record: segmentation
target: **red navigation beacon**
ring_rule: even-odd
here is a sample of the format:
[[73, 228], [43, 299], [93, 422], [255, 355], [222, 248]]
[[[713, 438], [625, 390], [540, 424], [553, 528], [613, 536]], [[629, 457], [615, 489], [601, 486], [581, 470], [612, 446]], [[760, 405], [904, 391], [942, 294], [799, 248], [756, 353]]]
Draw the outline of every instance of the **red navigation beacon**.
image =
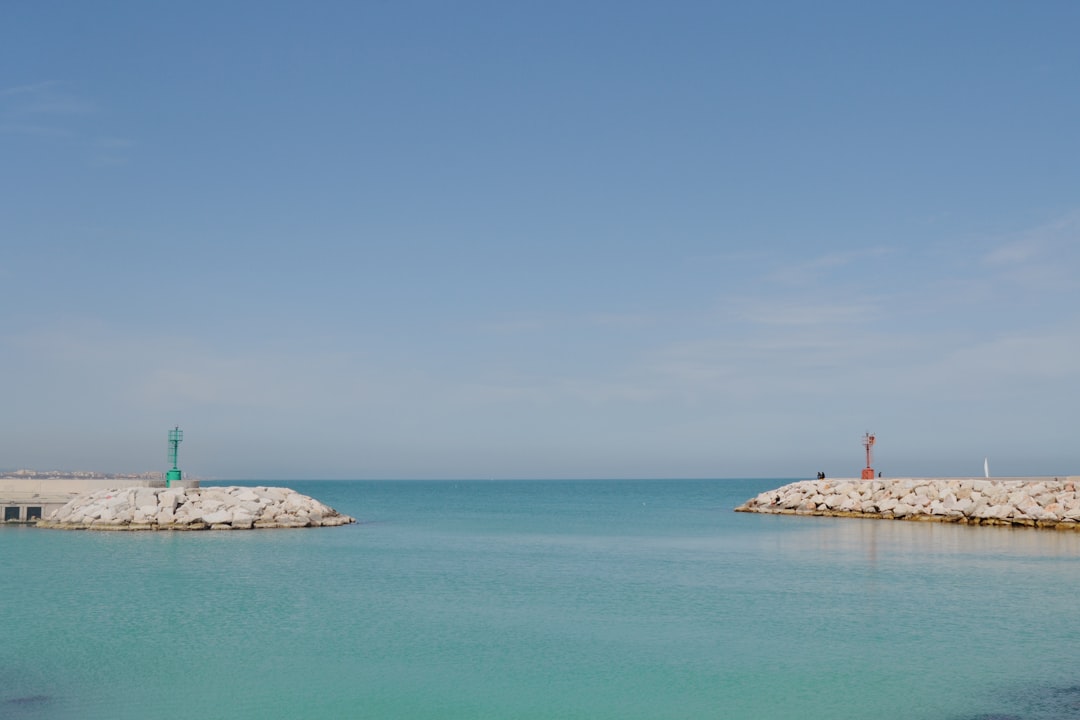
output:
[[875, 436], [867, 432], [864, 436], [862, 443], [865, 449], [866, 455], [866, 467], [862, 470], [861, 479], [874, 479], [875, 473], [872, 467], [872, 448], [875, 443]]

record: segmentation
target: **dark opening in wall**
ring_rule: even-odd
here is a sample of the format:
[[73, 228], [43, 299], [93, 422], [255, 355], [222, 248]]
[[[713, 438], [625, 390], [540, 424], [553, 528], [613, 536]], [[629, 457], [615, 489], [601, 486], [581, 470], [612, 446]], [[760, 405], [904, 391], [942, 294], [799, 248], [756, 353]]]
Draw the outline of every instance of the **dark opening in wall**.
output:
[[16, 521], [20, 520], [20, 507], [16, 506], [9, 506], [4, 508], [4, 521]]
[[42, 508], [39, 506], [27, 506], [26, 521], [41, 519], [42, 515]]

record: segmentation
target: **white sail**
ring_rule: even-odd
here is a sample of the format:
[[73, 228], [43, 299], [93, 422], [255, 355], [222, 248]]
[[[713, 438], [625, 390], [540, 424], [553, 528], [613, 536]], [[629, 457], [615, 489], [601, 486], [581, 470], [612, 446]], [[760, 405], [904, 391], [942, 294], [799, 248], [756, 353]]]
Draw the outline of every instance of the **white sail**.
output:
[[988, 458], [984, 458], [984, 473], [986, 478], [990, 478], [988, 463]]

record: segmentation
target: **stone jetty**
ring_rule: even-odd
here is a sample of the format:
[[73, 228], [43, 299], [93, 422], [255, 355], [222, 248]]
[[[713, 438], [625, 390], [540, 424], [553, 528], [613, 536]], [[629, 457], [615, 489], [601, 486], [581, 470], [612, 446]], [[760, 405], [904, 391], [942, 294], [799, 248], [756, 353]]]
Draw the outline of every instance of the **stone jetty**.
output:
[[273, 487], [233, 487], [165, 488], [136, 487], [96, 491], [79, 495], [37, 523], [37, 527], [61, 529], [114, 530], [220, 530], [317, 527], [336, 526], [354, 523], [355, 519], [342, 514], [312, 498], [287, 488]]
[[979, 525], [1021, 526], [1080, 531], [1080, 476], [1037, 478], [927, 478], [827, 479], [799, 481], [763, 493], [734, 509], [739, 512], [931, 521]]

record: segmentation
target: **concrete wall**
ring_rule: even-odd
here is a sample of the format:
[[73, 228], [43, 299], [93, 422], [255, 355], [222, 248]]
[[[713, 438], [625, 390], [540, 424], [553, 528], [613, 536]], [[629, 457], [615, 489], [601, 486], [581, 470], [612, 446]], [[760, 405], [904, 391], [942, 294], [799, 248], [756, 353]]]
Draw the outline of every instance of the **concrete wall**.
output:
[[[75, 478], [34, 479], [5, 477], [0, 477], [0, 524], [7, 522], [35, 522], [29, 517], [32, 508], [41, 508], [41, 517], [47, 517], [52, 511], [57, 510], [78, 494], [100, 490], [133, 487], [165, 487], [165, 480], [130, 479], [116, 478], [112, 479], [96, 478], [91, 479]], [[199, 480], [183, 480], [173, 483], [173, 487], [199, 487]], [[18, 514], [18, 519], [5, 520], [9, 515]]]
[[21, 504], [0, 503], [0, 524], [7, 523], [30, 523], [46, 517], [54, 511], [62, 507], [66, 503], [33, 501]]
[[0, 477], [0, 499], [10, 496], [55, 495], [65, 495], [119, 487], [141, 487], [164, 486], [164, 480], [128, 479], [106, 479], [102, 478], [86, 479], [73, 478], [41, 479], [32, 479], [5, 477]]

